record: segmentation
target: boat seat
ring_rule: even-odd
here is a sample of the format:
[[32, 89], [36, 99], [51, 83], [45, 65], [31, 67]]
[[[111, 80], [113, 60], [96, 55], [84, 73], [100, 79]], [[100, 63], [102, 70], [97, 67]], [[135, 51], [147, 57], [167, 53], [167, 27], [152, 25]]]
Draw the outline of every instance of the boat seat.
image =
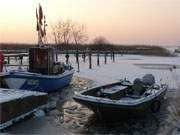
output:
[[125, 91], [126, 91], [128, 87], [126, 86], [118, 85], [120, 86], [115, 86], [111, 88], [101, 89], [99, 94], [98, 92], [98, 94], [99, 96], [108, 98], [113, 99], [120, 99], [120, 98], [125, 96]]

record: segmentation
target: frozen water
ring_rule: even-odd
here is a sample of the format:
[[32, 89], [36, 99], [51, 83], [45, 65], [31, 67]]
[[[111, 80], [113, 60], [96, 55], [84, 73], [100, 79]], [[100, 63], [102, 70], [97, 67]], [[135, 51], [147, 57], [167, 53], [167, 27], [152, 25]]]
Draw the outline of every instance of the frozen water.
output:
[[[120, 56], [119, 54], [118, 58], [116, 55], [116, 60], [114, 64], [110, 58], [109, 57], [106, 66], [104, 63], [104, 57], [100, 57], [100, 63], [101, 61], [99, 68], [96, 64], [97, 59], [95, 56], [92, 58], [93, 64], [93, 68], [92, 70], [88, 69], [88, 58], [84, 64], [81, 58], [80, 60], [80, 73], [76, 72], [75, 75], [77, 76], [86, 78], [94, 80], [96, 83], [96, 85], [99, 85], [116, 81], [121, 79], [126, 78], [132, 81], [136, 78], [140, 78], [144, 76], [146, 74], [153, 74], [155, 77], [157, 83], [166, 83], [172, 88], [177, 88], [180, 81], [179, 78], [180, 68], [179, 70], [180, 62], [180, 57], [160, 57], [150, 56], [130, 55], [126, 55]], [[75, 68], [77, 67], [74, 57], [70, 57], [70, 61]], [[147, 69], [140, 66], [135, 65], [138, 64], [142, 64], [150, 66]], [[173, 66], [178, 67], [175, 69], [173, 69]], [[61, 56], [61, 60], [62, 58], [64, 56]]]
[[[114, 64], [110, 58], [111, 57], [107, 57], [107, 63], [105, 66], [104, 62], [104, 58], [102, 55], [100, 58], [100, 66], [97, 66], [97, 57], [94, 55], [92, 58], [92, 70], [88, 69], [89, 65], [88, 56], [86, 58], [86, 63], [84, 63], [82, 57], [79, 58], [80, 62], [80, 72], [76, 72], [75, 71], [75, 76], [86, 78], [95, 81], [95, 85], [100, 85], [120, 80], [126, 78], [132, 81], [136, 78], [140, 78], [144, 76], [146, 74], [153, 74], [155, 77], [157, 83], [166, 83], [168, 84], [170, 88], [177, 88], [179, 84], [180, 80], [179, 76], [180, 70], [180, 57], [160, 57], [152, 56], [130, 55], [116, 55], [115, 58], [115, 62]], [[77, 71], [77, 65], [75, 61], [75, 57], [74, 55], [70, 55], [69, 61], [76, 70]], [[58, 58], [60, 62], [65, 62], [65, 55], [59, 55]], [[24, 59], [24, 64], [27, 64], [28, 62], [27, 58]], [[12, 61], [15, 65], [18, 61]], [[14, 68], [12, 67], [8, 67], [7, 70]]]
[[39, 110], [34, 113], [35, 117], [44, 117], [45, 116], [45, 112], [43, 110]]

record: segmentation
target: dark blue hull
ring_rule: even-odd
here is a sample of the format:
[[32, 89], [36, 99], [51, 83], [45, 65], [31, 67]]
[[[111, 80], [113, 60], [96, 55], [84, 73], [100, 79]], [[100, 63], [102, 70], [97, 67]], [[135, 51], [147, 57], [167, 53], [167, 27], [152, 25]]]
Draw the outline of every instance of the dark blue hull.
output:
[[23, 89], [27, 90], [36, 91], [47, 92], [47, 93], [55, 91], [63, 88], [69, 85], [71, 81], [73, 76], [74, 70], [68, 70], [63, 73], [64, 74], [52, 75], [45, 75], [33, 73], [27, 72], [12, 72], [8, 75], [5, 76], [5, 81], [8, 87], [12, 89]]

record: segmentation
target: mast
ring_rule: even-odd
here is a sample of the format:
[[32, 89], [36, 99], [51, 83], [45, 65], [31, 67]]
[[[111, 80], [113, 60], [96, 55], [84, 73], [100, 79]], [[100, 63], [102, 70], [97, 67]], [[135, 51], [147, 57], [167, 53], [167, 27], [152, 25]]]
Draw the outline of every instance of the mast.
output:
[[47, 44], [46, 29], [46, 25], [47, 27], [45, 15], [43, 15], [43, 10], [41, 5], [39, 4], [38, 8], [36, 8], [36, 16], [37, 24], [36, 29], [38, 33], [38, 46], [43, 46], [46, 42]]

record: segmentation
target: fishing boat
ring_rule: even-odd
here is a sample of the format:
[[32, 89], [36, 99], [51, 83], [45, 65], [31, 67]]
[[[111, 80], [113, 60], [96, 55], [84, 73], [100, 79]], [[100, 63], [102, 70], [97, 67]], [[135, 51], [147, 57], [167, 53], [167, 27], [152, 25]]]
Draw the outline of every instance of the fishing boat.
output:
[[34, 47], [29, 49], [29, 65], [28, 70], [25, 71], [21, 69], [15, 70], [11, 70], [7, 72], [6, 76], [4, 76], [4, 80], [9, 88], [12, 89], [24, 89], [33, 91], [50, 92], [64, 88], [66, 86], [68, 86], [71, 81], [74, 71], [73, 67], [69, 64], [65, 64], [61, 62], [58, 62], [55, 58], [55, 54], [57, 58], [57, 53], [55, 49], [51, 46], [47, 44], [46, 32], [46, 28], [47, 24], [46, 23], [45, 16], [43, 15], [43, 11], [41, 6], [39, 3], [39, 10], [36, 9], [37, 24], [38, 40], [38, 44]]
[[22, 70], [23, 69], [14, 70], [10, 70], [4, 77], [5, 82], [9, 89], [24, 89], [34, 91], [49, 92], [47, 93], [52, 92], [58, 90], [59, 90], [69, 85], [73, 76], [74, 70], [72, 66], [63, 63], [57, 62], [54, 61], [54, 49], [50, 47], [37, 47], [33, 48], [29, 48], [29, 67], [28, 71]]
[[79, 93], [75, 93], [75, 95], [73, 98], [75, 101], [87, 107], [93, 111], [100, 118], [106, 119], [121, 118], [125, 116], [132, 117], [130, 116], [135, 117], [144, 116], [148, 111], [157, 112], [160, 110], [160, 107], [163, 100], [168, 87], [166, 84], [157, 85], [154, 80], [155, 80], [153, 75], [148, 74], [143, 77], [143, 79], [138, 79], [140, 78], [135, 79], [133, 83], [129, 82], [131, 81], [123, 80], [110, 84], [105, 85], [90, 89]]

